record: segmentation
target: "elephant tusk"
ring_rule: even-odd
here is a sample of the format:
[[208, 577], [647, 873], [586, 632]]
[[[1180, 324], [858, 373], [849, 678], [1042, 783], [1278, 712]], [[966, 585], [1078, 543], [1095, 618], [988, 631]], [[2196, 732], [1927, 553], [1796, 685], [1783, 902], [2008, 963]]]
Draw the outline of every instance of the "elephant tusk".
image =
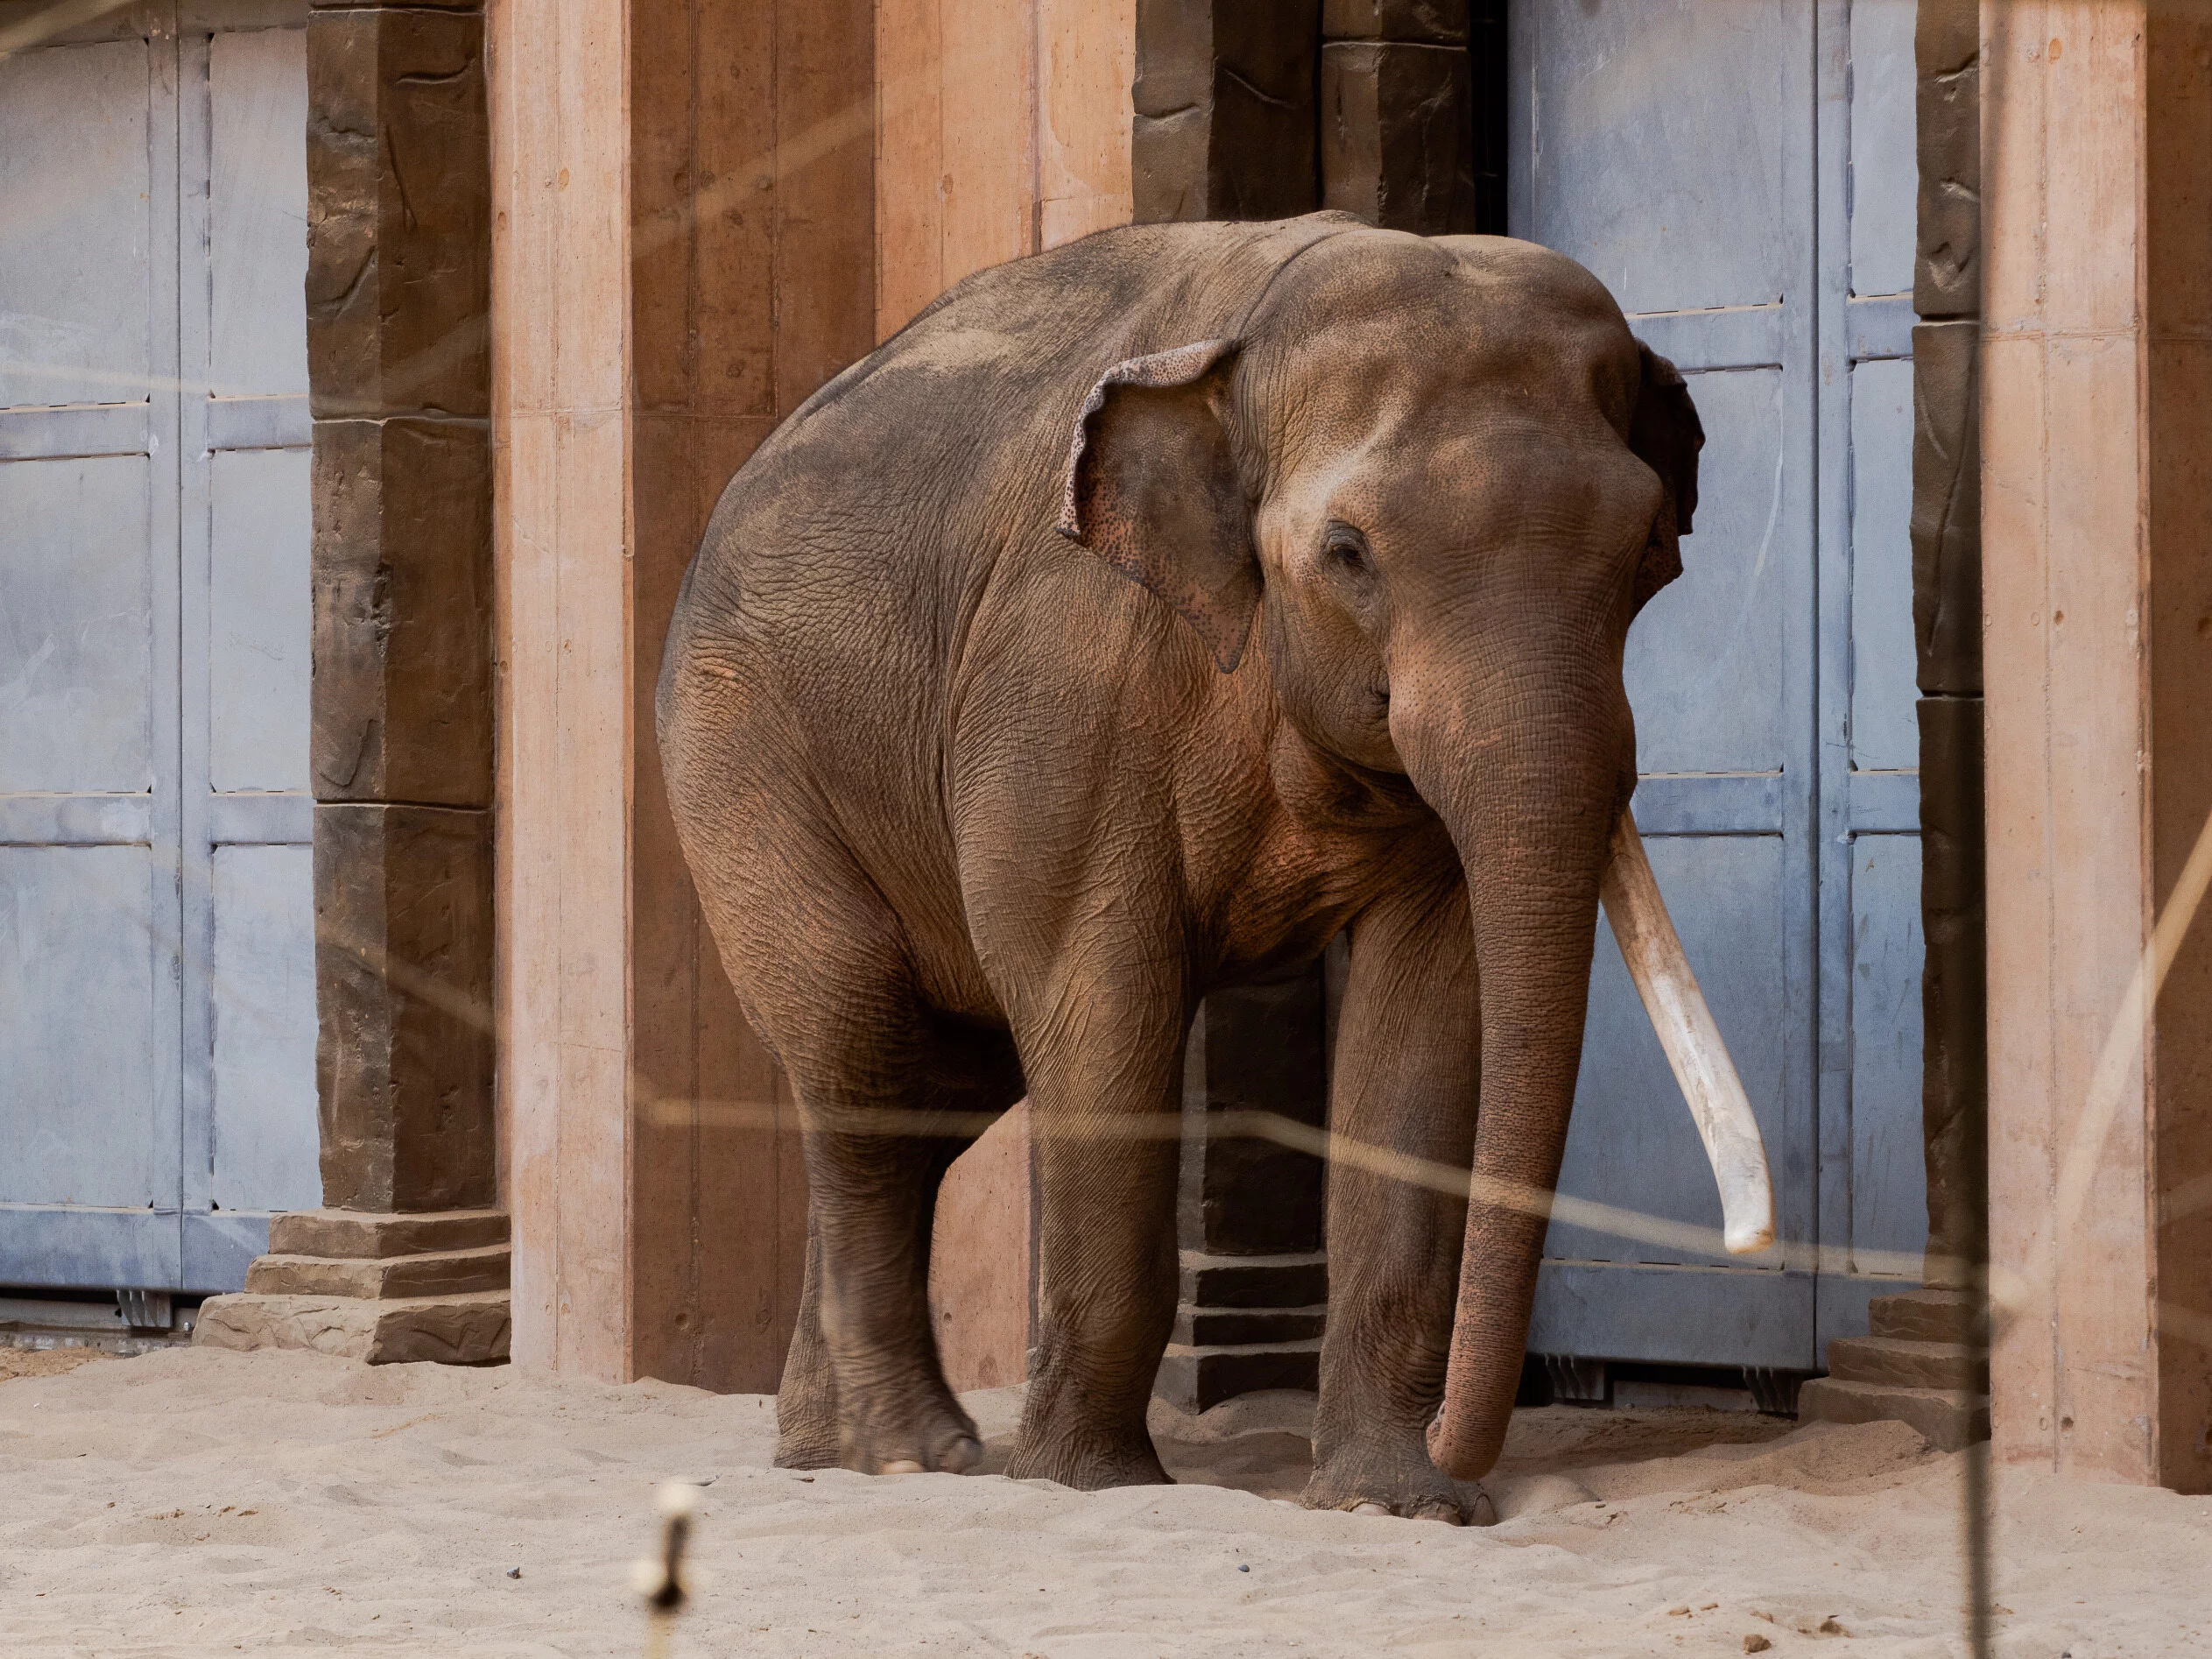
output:
[[1734, 1255], [1755, 1253], [1773, 1243], [1775, 1226], [1772, 1182], [1758, 1124], [1664, 903], [1631, 813], [1624, 807], [1611, 835], [1611, 856], [1602, 886], [1602, 900], [1617, 943], [1691, 1112], [1716, 1177], [1722, 1206], [1726, 1249]]

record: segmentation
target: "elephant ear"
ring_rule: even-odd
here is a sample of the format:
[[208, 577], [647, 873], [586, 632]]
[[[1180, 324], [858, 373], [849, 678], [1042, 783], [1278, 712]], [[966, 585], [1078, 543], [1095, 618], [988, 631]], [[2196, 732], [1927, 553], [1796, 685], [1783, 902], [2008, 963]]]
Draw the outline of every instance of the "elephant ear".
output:
[[1201, 637], [1222, 673], [1233, 671], [1241, 658], [1262, 590], [1245, 497], [1228, 424], [1228, 381], [1239, 346], [1233, 341], [1210, 340], [1116, 364], [1093, 385], [1075, 424], [1068, 454], [1059, 532], [1170, 604]]
[[1643, 381], [1631, 425], [1630, 441], [1632, 450], [1659, 474], [1665, 497], [1636, 579], [1633, 604], [1638, 611], [1655, 594], [1682, 573], [1678, 537], [1690, 533], [1698, 495], [1698, 456], [1705, 441], [1701, 424], [1683, 377], [1673, 364], [1639, 342]]

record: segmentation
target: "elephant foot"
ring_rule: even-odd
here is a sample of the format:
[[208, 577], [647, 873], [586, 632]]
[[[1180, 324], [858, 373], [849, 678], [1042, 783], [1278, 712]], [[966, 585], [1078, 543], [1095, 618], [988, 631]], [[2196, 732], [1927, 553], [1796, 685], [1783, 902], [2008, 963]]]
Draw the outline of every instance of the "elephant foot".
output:
[[983, 1448], [973, 1421], [948, 1394], [933, 1390], [933, 1398], [885, 1401], [838, 1425], [835, 1451], [830, 1463], [866, 1474], [899, 1474], [936, 1472], [965, 1474], [983, 1461]]
[[1095, 1491], [1123, 1486], [1173, 1484], [1147, 1435], [1140, 1430], [1136, 1437], [1104, 1445], [1094, 1438], [1027, 1437], [1010, 1462], [1006, 1472], [1011, 1479], [1044, 1479], [1077, 1490]]
[[778, 1437], [772, 1461], [775, 1467], [802, 1471], [839, 1466], [839, 1439], [833, 1387], [812, 1383], [795, 1385], [788, 1382], [779, 1394], [778, 1403]]
[[1318, 1462], [1302, 1499], [1306, 1507], [1340, 1510], [1360, 1515], [1380, 1515], [1441, 1521], [1453, 1525], [1490, 1525], [1497, 1518], [1489, 1493], [1476, 1483], [1456, 1483], [1434, 1468], [1424, 1453], [1417, 1457], [1363, 1454], [1348, 1450]]

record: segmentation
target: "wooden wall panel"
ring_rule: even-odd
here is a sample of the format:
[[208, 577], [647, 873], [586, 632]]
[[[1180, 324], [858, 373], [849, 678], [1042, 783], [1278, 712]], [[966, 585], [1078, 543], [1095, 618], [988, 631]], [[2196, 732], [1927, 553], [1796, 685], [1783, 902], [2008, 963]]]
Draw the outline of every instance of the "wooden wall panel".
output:
[[772, 1389], [796, 1311], [804, 1239], [804, 1183], [793, 1138], [729, 1120], [788, 1099], [776, 1069], [745, 1026], [700, 914], [662, 790], [652, 710], [663, 639], [685, 568], [722, 486], [780, 418], [873, 343], [873, 9], [867, 0], [724, 7], [698, 0], [560, 0], [549, 16], [501, 6], [493, 19], [503, 695], [501, 749], [502, 1083], [516, 1217], [517, 1359], [616, 1379], [648, 1374], [720, 1388]]
[[1985, 333], [1982, 420], [1988, 791], [1990, 1168], [1994, 1449], [1997, 1457], [2083, 1477], [2212, 1490], [2202, 1194], [2212, 1190], [2212, 1137], [2201, 1102], [2212, 1013], [2202, 997], [2212, 922], [2180, 931], [2202, 896], [2212, 802], [2202, 709], [2212, 564], [2201, 529], [2212, 487], [2201, 463], [2212, 266], [2200, 235], [2163, 241], [2164, 227], [2202, 221], [2202, 170], [2172, 159], [2204, 153], [2205, 98], [2190, 77], [2155, 72], [2205, 51], [2202, 16], [2170, 0], [1983, 2]]
[[879, 128], [877, 173], [877, 337], [886, 338], [943, 290], [975, 271], [1131, 220], [1130, 138], [1135, 54], [1135, 0], [880, 0], [876, 25]]

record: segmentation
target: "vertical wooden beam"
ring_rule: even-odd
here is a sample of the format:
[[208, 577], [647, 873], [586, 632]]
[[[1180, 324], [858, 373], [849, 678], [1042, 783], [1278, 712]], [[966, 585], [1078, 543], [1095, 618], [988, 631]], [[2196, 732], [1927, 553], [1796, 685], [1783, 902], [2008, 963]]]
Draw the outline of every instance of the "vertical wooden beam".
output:
[[795, 1315], [803, 1255], [804, 1181], [794, 1137], [743, 1121], [747, 1112], [790, 1105], [783, 1079], [742, 1018], [693, 890], [662, 789], [652, 709], [663, 639], [683, 574], [722, 486], [778, 421], [872, 344], [876, 308], [874, 7], [865, 0], [729, 8], [699, 0], [564, 0], [526, 18], [504, 0], [493, 11], [498, 203], [497, 435], [501, 490], [503, 1025], [517, 1240], [517, 1359], [621, 1380], [645, 1373], [718, 1388], [772, 1389]]
[[1982, 11], [1984, 324], [1982, 408], [1990, 915], [1991, 1249], [2000, 1317], [1992, 1363], [1997, 1454], [2086, 1477], [2208, 1489], [2204, 1191], [2212, 1185], [2212, 1118], [2201, 1104], [2212, 1041], [2212, 927], [2199, 919], [2157, 997], [2156, 932], [2212, 808], [2212, 758], [2201, 710], [2212, 673], [2211, 478], [2201, 461], [2212, 390], [2212, 253], [2201, 235], [2212, 122], [2191, 65], [2212, 45], [2212, 19], [2178, 0], [1985, 0]]
[[630, 766], [630, 397], [627, 0], [560, 0], [546, 9], [492, 0], [488, 15], [493, 67], [496, 555], [501, 586], [500, 892], [502, 1073], [515, 1236], [515, 1361], [619, 1380], [630, 1376], [628, 878]]

